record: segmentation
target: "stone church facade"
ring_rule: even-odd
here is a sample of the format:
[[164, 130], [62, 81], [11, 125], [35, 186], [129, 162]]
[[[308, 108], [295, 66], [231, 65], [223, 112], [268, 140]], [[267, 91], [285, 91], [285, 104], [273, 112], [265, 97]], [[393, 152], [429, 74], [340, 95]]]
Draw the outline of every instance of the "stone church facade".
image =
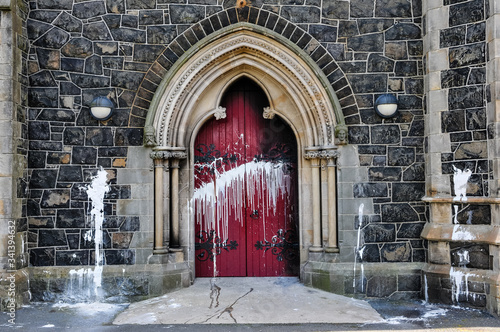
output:
[[[415, 298], [480, 307], [498, 314], [499, 271], [499, 138], [499, 28], [500, 0], [286, 0], [282, 1], [152, 0], [64, 0], [0, 1], [1, 94], [0, 213], [1, 232], [0, 254], [3, 276], [15, 275], [17, 304], [33, 301], [76, 300], [67, 296], [77, 277], [96, 273], [96, 240], [90, 236], [93, 225], [89, 187], [100, 170], [106, 171], [109, 189], [104, 196], [101, 293], [107, 297], [122, 296], [142, 298], [189, 286], [196, 276], [195, 224], [190, 203], [194, 190], [194, 140], [197, 133], [208, 119], [222, 117], [221, 97], [233, 81], [244, 76], [260, 84], [270, 104], [263, 117], [281, 117], [293, 130], [297, 139], [298, 233], [299, 275], [303, 283], [335, 293], [359, 297]], [[399, 111], [394, 118], [382, 118], [373, 110], [378, 96], [389, 93], [397, 97]], [[101, 95], [110, 99], [115, 107], [111, 118], [100, 122], [90, 115], [90, 102]], [[9, 295], [0, 292], [3, 306], [7, 306]], [[465, 184], [459, 181], [459, 175], [468, 174]], [[459, 185], [465, 185], [465, 195], [460, 195]]]

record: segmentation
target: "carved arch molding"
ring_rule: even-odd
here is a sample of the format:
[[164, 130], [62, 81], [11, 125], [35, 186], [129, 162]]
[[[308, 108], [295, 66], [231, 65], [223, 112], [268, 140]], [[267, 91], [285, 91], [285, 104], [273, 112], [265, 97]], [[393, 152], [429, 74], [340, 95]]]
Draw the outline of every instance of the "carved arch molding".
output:
[[228, 86], [242, 76], [249, 77], [259, 85], [266, 94], [270, 104], [263, 112], [264, 117], [279, 116], [289, 124], [297, 138], [299, 162], [299, 212], [301, 263], [307, 261], [310, 252], [337, 251], [336, 218], [336, 186], [335, 182], [337, 149], [335, 139], [336, 133], [345, 129], [339, 102], [327, 80], [314, 62], [302, 51], [295, 46], [271, 36], [258, 33], [242, 24], [214, 37], [209, 36], [181, 57], [163, 80], [154, 97], [145, 125], [145, 145], [154, 149], [151, 155], [155, 163], [155, 253], [160, 254], [176, 250], [183, 251], [189, 261], [194, 258], [194, 221], [190, 208], [190, 200], [194, 192], [193, 170], [193, 142], [200, 128], [211, 117], [219, 118], [225, 116], [220, 100]]

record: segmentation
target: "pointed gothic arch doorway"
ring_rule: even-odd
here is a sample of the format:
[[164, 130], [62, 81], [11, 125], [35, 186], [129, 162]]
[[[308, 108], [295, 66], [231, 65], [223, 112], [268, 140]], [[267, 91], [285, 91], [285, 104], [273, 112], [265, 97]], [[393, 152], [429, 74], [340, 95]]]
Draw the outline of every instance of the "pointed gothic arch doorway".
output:
[[[346, 130], [338, 101], [327, 79], [305, 53], [279, 36], [253, 25], [238, 24], [232, 29], [222, 31], [217, 37], [208, 37], [183, 55], [162, 81], [153, 100], [145, 128], [145, 145], [153, 147], [152, 157], [155, 164], [154, 256], [151, 261], [160, 262], [172, 260], [186, 265], [191, 279], [197, 275], [195, 270], [197, 257], [196, 242], [197, 234], [193, 200], [196, 191], [201, 185], [195, 181], [195, 165], [196, 161], [195, 140], [205, 124], [224, 117], [223, 99], [230, 86], [240, 78], [247, 77], [258, 85], [267, 99], [266, 117], [281, 119], [290, 129], [296, 142], [297, 164], [297, 193], [299, 257], [300, 272], [310, 260], [324, 253], [337, 253], [336, 188], [336, 166], [337, 148], [335, 136], [338, 130]], [[272, 244], [272, 237], [267, 234], [265, 238], [251, 239], [253, 247], [259, 241], [264, 249], [267, 239]], [[255, 249], [268, 256], [271, 250]], [[222, 236], [221, 242], [233, 240], [226, 236]], [[175, 257], [165, 258], [160, 256], [173, 253]], [[208, 227], [206, 236], [211, 236]], [[262, 109], [258, 117], [262, 119]]]
[[297, 176], [297, 145], [293, 130], [278, 116], [266, 120], [264, 109], [270, 105], [266, 95], [256, 83], [247, 77], [243, 77], [232, 83], [225, 92], [220, 104], [225, 110], [225, 116], [208, 120], [198, 132], [194, 145], [194, 187], [196, 277], [229, 276], [297, 276], [299, 271], [298, 213]]

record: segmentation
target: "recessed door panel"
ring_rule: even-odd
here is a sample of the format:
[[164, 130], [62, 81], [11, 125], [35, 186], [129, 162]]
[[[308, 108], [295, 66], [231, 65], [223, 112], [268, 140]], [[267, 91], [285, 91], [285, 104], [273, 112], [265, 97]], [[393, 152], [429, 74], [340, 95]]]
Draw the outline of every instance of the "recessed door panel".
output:
[[297, 199], [297, 171], [296, 142], [292, 131], [280, 118], [266, 119], [262, 116], [263, 110], [268, 104], [265, 93], [249, 79], [241, 79], [231, 86], [220, 103], [226, 110], [226, 118], [218, 120], [212, 119], [205, 124], [197, 136], [195, 143], [195, 190], [193, 201], [195, 216], [195, 231], [196, 275], [205, 277], [220, 276], [281, 276], [298, 274]]

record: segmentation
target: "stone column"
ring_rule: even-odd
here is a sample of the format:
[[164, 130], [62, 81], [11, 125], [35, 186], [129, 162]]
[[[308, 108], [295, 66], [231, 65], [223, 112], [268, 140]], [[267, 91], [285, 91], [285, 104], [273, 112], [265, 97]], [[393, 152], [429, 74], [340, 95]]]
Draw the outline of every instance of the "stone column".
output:
[[[489, 187], [490, 196], [496, 198], [500, 197], [500, 2], [496, 0], [487, 0], [489, 3], [489, 16], [486, 20], [486, 39], [488, 55], [486, 57], [487, 61], [486, 66], [486, 75], [487, 87], [491, 96], [486, 106], [489, 131], [493, 136], [488, 142], [488, 153], [492, 169], [490, 174]], [[500, 282], [498, 281], [500, 274], [500, 267], [498, 262], [500, 261], [500, 245], [490, 246], [490, 254], [493, 258], [493, 264], [492, 268], [496, 275], [496, 280], [495, 284], [491, 285], [491, 290], [487, 307], [489, 311], [498, 314], [500, 313], [500, 300], [498, 294], [500, 294]], [[500, 204], [491, 205], [491, 222], [494, 227], [500, 225]]]
[[180, 239], [179, 232], [180, 228], [179, 221], [179, 165], [180, 159], [185, 159], [188, 155], [184, 152], [179, 152], [173, 152], [171, 162], [171, 203], [171, 250], [176, 251], [180, 246]]
[[337, 220], [336, 197], [336, 164], [335, 159], [339, 154], [335, 151], [330, 150], [322, 152], [322, 158], [326, 158], [327, 184], [327, 200], [328, 204], [327, 208], [328, 216], [328, 244], [325, 250], [326, 252], [335, 253], [340, 251], [337, 245]]
[[[492, 174], [493, 178], [489, 180], [489, 184], [490, 196], [495, 197], [500, 197], [500, 2], [493, 0], [489, 0], [489, 7], [490, 15], [487, 19], [486, 24], [486, 35], [487, 49], [489, 53], [487, 57], [489, 60], [486, 65], [487, 73], [486, 78], [491, 96], [491, 100], [487, 104], [487, 109], [488, 123], [494, 136], [489, 142], [488, 150], [493, 170]], [[497, 218], [492, 215], [492, 223], [494, 220], [496, 225], [500, 225], [498, 206], [491, 208], [495, 211]]]
[[151, 153], [151, 157], [154, 161], [155, 178], [154, 181], [154, 223], [155, 237], [153, 254], [164, 254], [168, 252], [168, 246], [165, 245], [164, 236], [164, 217], [169, 217], [164, 215], [164, 204], [169, 202], [164, 202], [164, 178], [163, 174], [165, 169], [165, 166], [168, 167], [168, 161], [169, 153], [164, 151], [156, 151]]
[[180, 246], [179, 239], [179, 196], [178, 192], [179, 184], [179, 160], [174, 158], [171, 162], [171, 212], [171, 245], [173, 248], [177, 248]]
[[305, 158], [310, 160], [311, 164], [311, 178], [312, 204], [313, 216], [312, 214], [313, 222], [313, 245], [308, 249], [312, 252], [318, 252], [322, 251], [321, 236], [321, 194], [320, 171], [320, 166], [319, 149], [315, 148], [308, 148], [309, 152], [307, 152]]
[[450, 134], [442, 132], [441, 117], [442, 113], [448, 110], [448, 91], [441, 88], [441, 75], [442, 71], [449, 69], [448, 50], [440, 47], [440, 34], [442, 30], [448, 28], [449, 17], [448, 8], [444, 7], [441, 1], [423, 1], [423, 12], [425, 13], [427, 22], [423, 37], [424, 55], [427, 65], [425, 69], [424, 82], [425, 93], [427, 94], [426, 103], [427, 114], [425, 116], [425, 135], [428, 139], [428, 152], [426, 156], [426, 194], [429, 196], [450, 196], [450, 179], [448, 175], [443, 175], [441, 157], [442, 153], [451, 151]]

